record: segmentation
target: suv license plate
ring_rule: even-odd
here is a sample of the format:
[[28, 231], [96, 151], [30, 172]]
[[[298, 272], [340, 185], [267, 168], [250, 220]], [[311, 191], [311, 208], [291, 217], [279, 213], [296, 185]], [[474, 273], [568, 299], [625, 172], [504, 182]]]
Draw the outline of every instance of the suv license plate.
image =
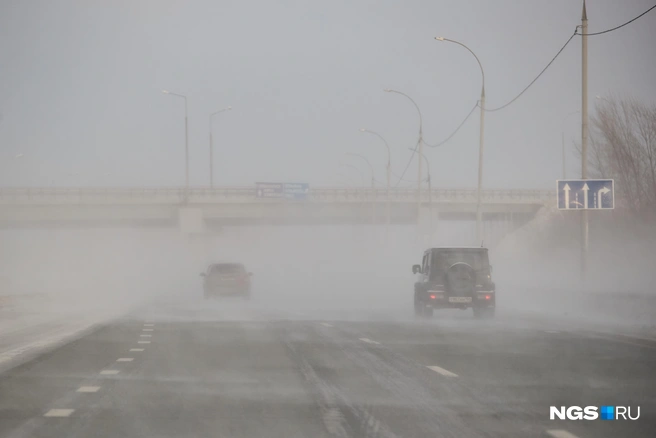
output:
[[472, 302], [472, 298], [470, 297], [449, 297], [449, 302], [454, 303], [470, 303]]

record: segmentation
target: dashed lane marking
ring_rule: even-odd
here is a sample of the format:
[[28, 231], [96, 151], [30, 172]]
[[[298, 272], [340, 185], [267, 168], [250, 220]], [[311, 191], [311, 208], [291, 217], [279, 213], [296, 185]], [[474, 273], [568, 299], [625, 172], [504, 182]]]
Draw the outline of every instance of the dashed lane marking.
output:
[[134, 358], [121, 358], [117, 359], [117, 362], [130, 362], [134, 360]]
[[552, 437], [555, 438], [578, 438], [577, 436], [567, 431], [563, 430], [547, 430], [546, 433]]
[[153, 329], [145, 328], [141, 330], [145, 332], [151, 332], [155, 330]]
[[68, 417], [76, 410], [72, 409], [52, 409], [50, 410], [43, 415], [46, 417]]
[[146, 327], [152, 327], [156, 324], [148, 323], [144, 323], [143, 325]]
[[320, 324], [326, 327], [331, 327], [331, 328], [334, 326], [328, 323], [322, 323]]
[[76, 392], [83, 393], [93, 393], [97, 392], [100, 388], [99, 386], [83, 386], [79, 388], [78, 388]]
[[142, 348], [133, 348], [128, 351], [132, 352], [142, 352], [145, 350]]
[[367, 343], [379, 345], [381, 343], [372, 340], [368, 338], [359, 338], [359, 340], [360, 340]]
[[138, 341], [138, 344], [149, 344], [152, 342], [150, 341]]
[[438, 366], [428, 366], [426, 367], [436, 372], [445, 376], [452, 377], [458, 377], [458, 375]]
[[99, 373], [102, 375], [115, 375], [119, 373], [121, 371], [117, 370], [103, 370]]
[[140, 337], [152, 337], [152, 335], [148, 334], [141, 334]]

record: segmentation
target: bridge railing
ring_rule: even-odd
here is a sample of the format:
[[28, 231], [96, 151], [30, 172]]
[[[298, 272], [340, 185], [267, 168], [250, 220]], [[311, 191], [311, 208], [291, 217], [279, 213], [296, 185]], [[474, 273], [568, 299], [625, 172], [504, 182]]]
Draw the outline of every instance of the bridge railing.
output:
[[[0, 204], [25, 204], [56, 203], [60, 204], [77, 203], [178, 203], [235, 202], [279, 202], [284, 200], [273, 198], [258, 198], [255, 186], [238, 186], [234, 187], [195, 187], [187, 189], [182, 187], [136, 188], [0, 188]], [[318, 187], [310, 189], [306, 200], [313, 202], [384, 202], [387, 198], [386, 188], [350, 188]], [[554, 191], [541, 190], [485, 189], [481, 194], [481, 200], [485, 203], [548, 203], [555, 199]], [[425, 188], [421, 191], [422, 202], [456, 202], [471, 203], [477, 201], [477, 193], [476, 189], [436, 188], [429, 193]], [[416, 199], [416, 189], [400, 188], [391, 188], [390, 199], [394, 202], [411, 202]]]

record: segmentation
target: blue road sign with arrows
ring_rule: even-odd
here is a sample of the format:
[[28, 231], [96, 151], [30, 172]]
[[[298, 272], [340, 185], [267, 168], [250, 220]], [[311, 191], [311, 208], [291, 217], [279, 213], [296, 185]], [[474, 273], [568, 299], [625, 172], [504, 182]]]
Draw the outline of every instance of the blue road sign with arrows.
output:
[[614, 180], [610, 179], [583, 179], [579, 180], [557, 180], [557, 203], [558, 209], [565, 210], [575, 209], [598, 210], [614, 209]]

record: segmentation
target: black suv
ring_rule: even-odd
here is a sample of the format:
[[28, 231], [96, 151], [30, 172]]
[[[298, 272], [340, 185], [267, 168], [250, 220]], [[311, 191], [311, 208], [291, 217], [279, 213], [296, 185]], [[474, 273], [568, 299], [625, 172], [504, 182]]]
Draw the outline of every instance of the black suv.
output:
[[431, 318], [434, 309], [445, 308], [473, 309], [474, 316], [478, 318], [486, 317], [490, 318], [494, 317], [496, 302], [495, 285], [492, 281], [487, 248], [477, 248], [455, 247], [451, 248], [433, 248], [425, 250], [421, 265], [415, 265], [411, 268], [414, 274], [420, 274], [414, 288], [414, 310], [417, 317]]

